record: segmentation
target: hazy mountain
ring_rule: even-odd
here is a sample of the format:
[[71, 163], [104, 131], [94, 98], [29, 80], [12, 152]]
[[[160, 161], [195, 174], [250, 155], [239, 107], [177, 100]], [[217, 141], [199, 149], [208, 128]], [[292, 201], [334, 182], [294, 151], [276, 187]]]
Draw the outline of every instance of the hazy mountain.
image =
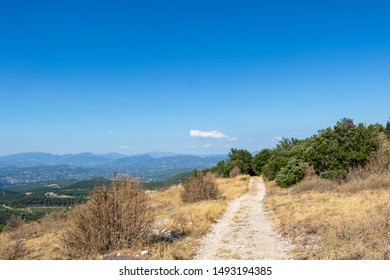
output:
[[131, 156], [127, 156], [115, 153], [103, 155], [97, 155], [90, 153], [84, 153], [73, 155], [56, 155], [38, 152], [12, 155], [0, 157], [0, 186], [24, 185], [32, 183], [60, 180], [81, 180], [90, 179], [98, 176], [110, 179], [115, 172], [141, 178], [143, 181], [153, 181], [162, 180], [178, 174], [191, 171], [194, 169], [205, 169], [213, 166], [221, 160], [226, 158], [226, 156], [198, 156], [166, 154], [171, 156], [163, 156], [164, 154], [160, 154], [161, 157], [153, 156], [147, 154]]
[[0, 167], [30, 167], [48, 165], [57, 165], [61, 164], [61, 156], [48, 153], [38, 152], [33, 152], [29, 153], [23, 153], [5, 156], [0, 157]]

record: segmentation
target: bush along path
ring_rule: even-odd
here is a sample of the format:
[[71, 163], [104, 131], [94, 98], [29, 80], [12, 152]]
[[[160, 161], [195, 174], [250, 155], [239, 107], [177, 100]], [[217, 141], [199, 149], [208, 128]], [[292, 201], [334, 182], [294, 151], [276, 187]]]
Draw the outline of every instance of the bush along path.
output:
[[212, 260], [225, 259], [236, 260], [240, 259], [249, 260], [263, 259], [274, 260], [281, 260], [288, 259], [292, 246], [289, 242], [273, 231], [271, 222], [263, 208], [263, 200], [265, 193], [265, 187], [262, 179], [256, 177], [252, 177], [249, 183], [249, 188], [248, 192], [239, 198], [231, 202], [225, 213], [220, 220], [218, 220], [211, 230], [201, 241], [199, 250], [194, 259], [203, 260]]

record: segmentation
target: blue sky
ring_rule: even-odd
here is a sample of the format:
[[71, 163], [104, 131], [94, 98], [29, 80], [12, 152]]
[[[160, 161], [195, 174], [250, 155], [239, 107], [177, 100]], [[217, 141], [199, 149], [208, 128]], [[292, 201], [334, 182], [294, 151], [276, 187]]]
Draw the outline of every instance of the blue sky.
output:
[[281, 1], [275, 0], [241, 1], [72, 1], [0, 1], [0, 155], [34, 151], [41, 151], [59, 154], [85, 152], [103, 153], [116, 152], [131, 154], [153, 151], [165, 151], [190, 154], [226, 154], [231, 147], [244, 148], [253, 151], [274, 146], [280, 137], [307, 137], [345, 117], [353, 118], [356, 122], [385, 123], [390, 116], [390, 4], [386, 1]]

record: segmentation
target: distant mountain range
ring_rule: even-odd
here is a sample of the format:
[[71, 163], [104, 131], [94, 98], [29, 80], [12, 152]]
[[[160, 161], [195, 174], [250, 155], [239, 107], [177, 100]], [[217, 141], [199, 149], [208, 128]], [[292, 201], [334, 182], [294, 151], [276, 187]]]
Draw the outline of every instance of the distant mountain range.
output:
[[130, 156], [117, 153], [113, 153], [100, 155], [89, 153], [58, 155], [40, 152], [33, 152], [4, 156], [0, 157], [0, 186], [8, 186], [16, 184], [24, 184], [48, 181], [63, 180], [83, 180], [97, 177], [112, 178], [113, 173], [117, 172], [140, 178], [145, 181], [157, 181], [165, 179], [180, 173], [186, 172], [196, 169], [203, 169], [211, 167], [218, 163], [218, 161], [225, 159], [225, 155], [202, 156], [184, 155], [180, 155], [168, 153], [154, 153]]

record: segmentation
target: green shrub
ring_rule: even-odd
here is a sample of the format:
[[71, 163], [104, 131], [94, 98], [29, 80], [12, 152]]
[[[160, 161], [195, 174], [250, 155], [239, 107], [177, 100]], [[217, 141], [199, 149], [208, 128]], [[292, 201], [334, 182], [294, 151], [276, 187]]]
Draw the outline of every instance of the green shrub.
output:
[[287, 165], [289, 158], [285, 156], [273, 155], [269, 160], [267, 164], [265, 164], [263, 168], [262, 173], [267, 180], [275, 180], [278, 173], [281, 169]]
[[390, 120], [388, 120], [386, 124], [386, 126], [384, 130], [385, 133], [388, 139], [390, 140]]
[[252, 168], [254, 173], [258, 176], [262, 175], [263, 171], [263, 168], [268, 162], [271, 157], [272, 153], [270, 149], [263, 149], [253, 157], [252, 162]]
[[276, 176], [276, 181], [279, 186], [284, 187], [284, 188], [289, 187], [297, 183], [303, 179], [305, 175], [304, 171], [299, 164], [298, 160], [296, 158], [293, 158], [288, 162], [287, 166], [280, 169]]
[[232, 169], [237, 166], [240, 170], [241, 174], [255, 175], [254, 174], [252, 168], [252, 156], [250, 152], [246, 150], [242, 149], [231, 149], [231, 151], [229, 152], [227, 164], [230, 168], [229, 173], [226, 175], [229, 175]]
[[321, 172], [320, 175], [321, 178], [326, 179], [340, 181], [344, 180], [347, 177], [348, 173], [346, 170], [331, 170], [333, 171], [329, 171]]
[[318, 175], [325, 173], [322, 178], [331, 178], [335, 176], [343, 175], [350, 170], [366, 164], [369, 158], [370, 154], [378, 149], [379, 145], [378, 137], [379, 133], [378, 129], [374, 126], [365, 126], [364, 124], [354, 125], [352, 120], [344, 118], [332, 128], [328, 128], [324, 130], [320, 131], [319, 135], [313, 136], [308, 143], [309, 147], [304, 154], [305, 160], [312, 165]]

